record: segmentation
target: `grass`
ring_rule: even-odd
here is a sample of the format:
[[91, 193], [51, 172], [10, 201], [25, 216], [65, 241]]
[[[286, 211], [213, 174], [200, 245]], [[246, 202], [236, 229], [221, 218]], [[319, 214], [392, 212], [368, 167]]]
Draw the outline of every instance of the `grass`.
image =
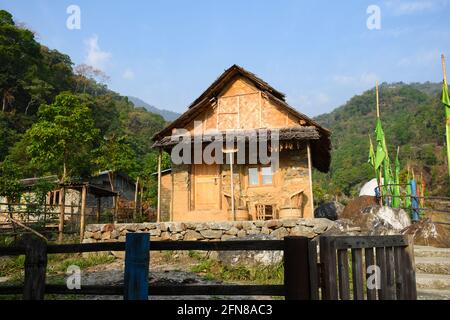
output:
[[228, 265], [223, 265], [218, 261], [204, 257], [198, 256], [194, 253], [190, 254], [190, 256], [198, 259], [198, 263], [190, 269], [193, 272], [199, 274], [204, 278], [208, 280], [213, 280], [234, 281], [246, 283], [265, 284], [283, 284], [284, 278], [284, 268], [282, 263], [272, 266], [261, 266], [257, 267], [241, 265], [232, 266]]
[[[66, 282], [66, 271], [69, 266], [74, 265], [79, 266], [82, 270], [91, 267], [101, 265], [108, 264], [114, 261], [116, 257], [103, 254], [83, 256], [80, 254], [54, 254], [48, 256], [47, 273], [47, 284], [59, 284], [64, 285]], [[25, 256], [20, 256], [16, 257], [11, 257], [0, 259], [0, 277], [9, 277], [9, 279], [1, 284], [3, 286], [22, 285], [24, 278], [24, 267]], [[81, 298], [74, 294], [60, 295], [49, 294], [45, 296], [45, 300], [76, 300]], [[18, 300], [22, 299], [22, 295], [0, 295], [0, 300]]]
[[[80, 254], [60, 254], [58, 255], [54, 254], [48, 256], [47, 271], [49, 275], [53, 274], [64, 273], [70, 265], [76, 265], [83, 269], [99, 265], [111, 263], [115, 260], [115, 256], [105, 255], [106, 254], [83, 256]], [[25, 256], [21, 255], [21, 256], [5, 258], [0, 259], [0, 277], [15, 277], [24, 273], [24, 268]]]

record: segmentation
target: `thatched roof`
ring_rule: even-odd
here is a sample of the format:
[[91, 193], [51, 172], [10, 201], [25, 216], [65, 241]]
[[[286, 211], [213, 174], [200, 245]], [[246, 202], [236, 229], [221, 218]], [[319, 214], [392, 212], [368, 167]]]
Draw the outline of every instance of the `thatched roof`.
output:
[[[151, 138], [156, 143], [152, 147], [161, 147], [166, 148], [171, 145], [167, 142], [171, 139], [172, 130], [178, 128], [183, 128], [200, 114], [205, 111], [205, 108], [209, 107], [212, 100], [217, 98], [221, 91], [235, 78], [241, 76], [247, 79], [257, 88], [262, 91], [263, 95], [278, 105], [292, 116], [305, 121], [305, 126], [301, 126], [293, 128], [283, 128], [279, 131], [285, 132], [286, 136], [292, 135], [294, 140], [300, 140], [296, 135], [302, 135], [302, 140], [311, 140], [311, 147], [313, 155], [313, 163], [316, 168], [324, 172], [328, 171], [331, 160], [330, 153], [331, 148], [330, 131], [323, 127], [313, 120], [290, 106], [285, 100], [285, 95], [272, 87], [254, 74], [237, 65], [233, 65], [228, 69], [218, 78], [189, 106], [187, 111]], [[288, 129], [295, 129], [288, 134]]]
[[225, 142], [226, 140], [235, 141], [239, 139], [245, 139], [246, 142], [253, 139], [262, 140], [260, 139], [271, 140], [271, 134], [276, 132], [277, 130], [279, 141], [290, 140], [297, 140], [301, 141], [308, 140], [320, 140], [320, 134], [316, 128], [311, 126], [306, 127], [292, 127], [277, 129], [262, 129], [256, 130], [238, 129], [205, 133], [201, 135], [177, 135], [167, 136], [154, 143], [152, 147], [156, 148], [160, 147], [164, 148], [176, 145], [182, 142], [186, 143], [201, 142], [207, 142], [218, 141]]
[[303, 127], [291, 127], [276, 129], [264, 129], [254, 130], [240, 129], [212, 132], [199, 135], [177, 135], [167, 136], [158, 141], [153, 144], [152, 148], [161, 148], [170, 151], [172, 147], [180, 143], [192, 143], [196, 142], [207, 143], [215, 141], [221, 142], [243, 140], [246, 142], [253, 140], [271, 140], [272, 135], [276, 130], [279, 141], [310, 141], [313, 158], [313, 166], [323, 172], [328, 172], [331, 159], [329, 151], [331, 146], [330, 140], [321, 134], [317, 127], [311, 126]]

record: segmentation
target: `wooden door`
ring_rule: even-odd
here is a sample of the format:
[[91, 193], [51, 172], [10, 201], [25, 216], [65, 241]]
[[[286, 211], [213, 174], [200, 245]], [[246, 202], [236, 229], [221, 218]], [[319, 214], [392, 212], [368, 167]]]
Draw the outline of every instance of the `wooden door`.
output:
[[195, 196], [194, 198], [195, 210], [216, 210], [220, 209], [220, 177], [219, 166], [216, 164], [210, 165], [202, 164], [194, 165], [194, 182], [195, 180], [194, 191]]

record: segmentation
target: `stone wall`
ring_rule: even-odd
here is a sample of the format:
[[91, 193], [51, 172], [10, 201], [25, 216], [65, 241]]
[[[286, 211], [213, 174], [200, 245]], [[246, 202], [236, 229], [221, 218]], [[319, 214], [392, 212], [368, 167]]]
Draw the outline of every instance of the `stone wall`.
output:
[[202, 241], [222, 241], [239, 238], [245, 239], [246, 237], [260, 234], [267, 235], [274, 239], [282, 239], [286, 236], [304, 236], [309, 238], [313, 238], [336, 226], [336, 223], [327, 219], [296, 219], [294, 220], [245, 221], [207, 222], [176, 222], [117, 224], [91, 224], [86, 226], [83, 243], [125, 241], [126, 234], [130, 232], [149, 232], [152, 241], [170, 240], [175, 241], [191, 241], [195, 240]]

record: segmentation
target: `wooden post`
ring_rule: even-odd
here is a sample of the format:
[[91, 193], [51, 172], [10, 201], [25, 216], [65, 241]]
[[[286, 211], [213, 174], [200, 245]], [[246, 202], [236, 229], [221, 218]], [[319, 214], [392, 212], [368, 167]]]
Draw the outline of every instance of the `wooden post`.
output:
[[46, 275], [47, 259], [47, 246], [46, 242], [40, 239], [29, 239], [25, 245], [26, 249], [25, 264], [24, 266], [25, 270], [23, 300], [44, 300]]
[[335, 244], [335, 240], [333, 237], [329, 237], [321, 236], [320, 239], [320, 262], [322, 267], [321, 269], [323, 277], [322, 290], [322, 300], [338, 300], [337, 276], [337, 258]]
[[59, 198], [60, 209], [59, 220], [59, 225], [58, 229], [59, 233], [59, 239], [58, 239], [60, 243], [63, 241], [64, 225], [65, 217], [65, 187], [63, 187], [60, 189]]
[[101, 197], [98, 197], [97, 200], [97, 214], [96, 219], [97, 223], [100, 223], [101, 207]]
[[158, 184], [157, 203], [157, 222], [160, 222], [161, 220], [161, 167], [162, 155], [162, 151], [163, 150], [159, 149], [158, 160]]
[[126, 238], [125, 265], [124, 284], [124, 300], [148, 300], [148, 285], [149, 263], [149, 257], [150, 241], [148, 233], [127, 233]]
[[119, 195], [117, 194], [118, 195], [114, 196], [114, 212], [113, 223], [117, 223], [118, 221], [119, 202]]
[[233, 153], [230, 153], [230, 180], [231, 186], [230, 184], [231, 192], [231, 208], [234, 222], [235, 221], [236, 221], [235, 199], [234, 196], [234, 180], [233, 161]]
[[285, 295], [286, 300], [311, 300], [310, 279], [310, 268], [308, 238], [304, 237], [285, 237], [284, 240], [285, 245], [284, 254], [284, 273]]
[[143, 211], [143, 194], [144, 188], [143, 184], [141, 184], [140, 195], [140, 216], [142, 219]]
[[138, 200], [139, 184], [139, 178], [138, 176], [136, 181], [135, 188], [135, 198], [134, 196], [135, 205], [133, 218], [133, 222], [135, 221], [137, 214], [137, 210], [138, 204], [137, 206]]
[[311, 152], [310, 143], [308, 140], [307, 147], [308, 165], [309, 175], [310, 191], [311, 199], [310, 197], [311, 213], [311, 217], [314, 218], [314, 204], [313, 189], [312, 170], [312, 157]]
[[80, 241], [82, 241], [84, 237], [85, 223], [86, 204], [87, 192], [87, 186], [85, 185], [84, 184], [82, 188], [81, 203], [80, 222]]
[[408, 245], [409, 246], [405, 247], [403, 257], [404, 255], [403, 267], [405, 271], [405, 281], [407, 290], [406, 291], [406, 295], [405, 300], [417, 300], [416, 272], [415, 263], [413, 235], [408, 235]]

